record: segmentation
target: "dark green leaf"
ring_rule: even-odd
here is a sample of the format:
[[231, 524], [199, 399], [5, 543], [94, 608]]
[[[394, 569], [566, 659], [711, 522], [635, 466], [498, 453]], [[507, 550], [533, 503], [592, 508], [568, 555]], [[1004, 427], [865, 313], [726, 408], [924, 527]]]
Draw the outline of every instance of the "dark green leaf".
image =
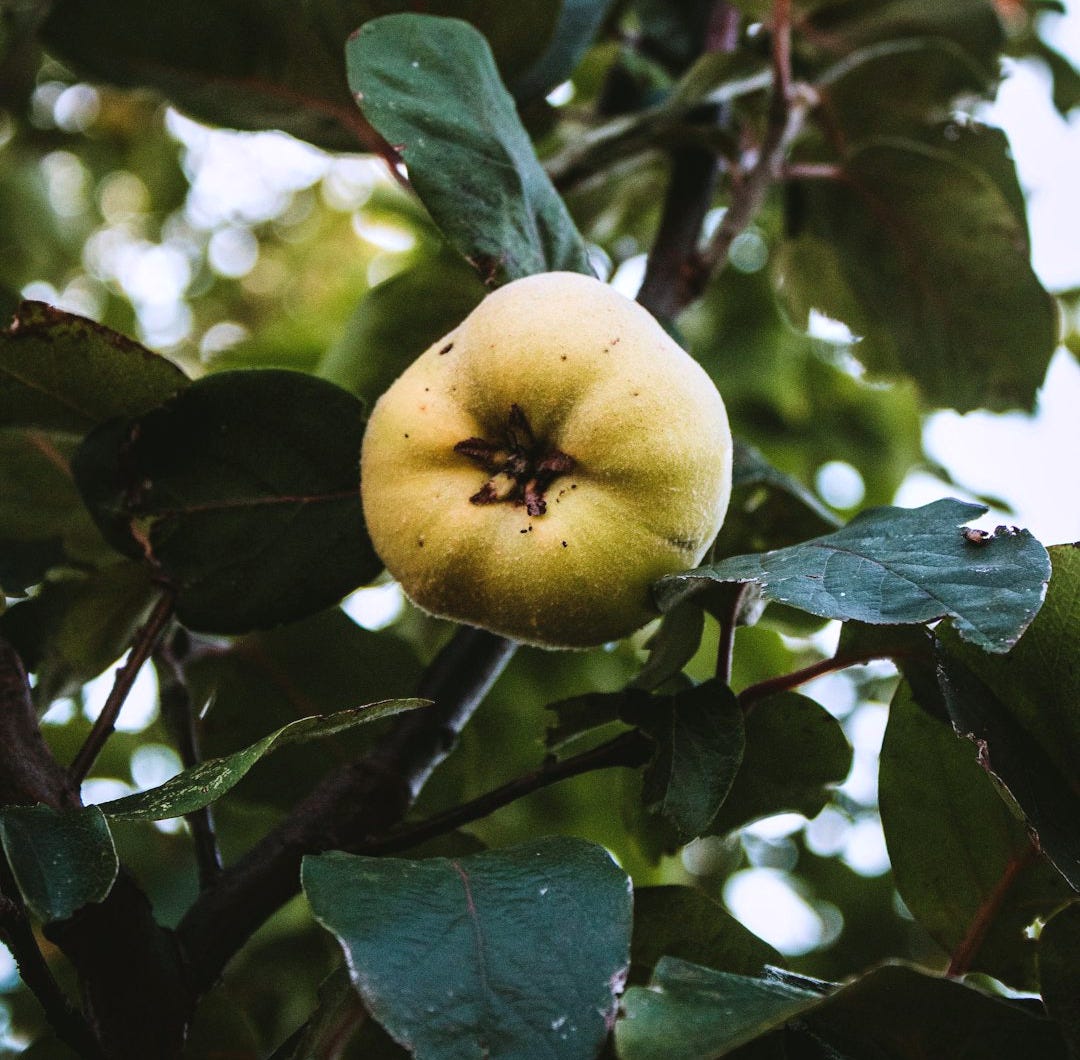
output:
[[[964, 95], [987, 95], [993, 84], [993, 77], [959, 43], [940, 37], [908, 37], [872, 44], [852, 52], [829, 70], [819, 83], [826, 87], [825, 104], [837, 126], [850, 144], [875, 135], [918, 135], [923, 128], [952, 114], [957, 97]], [[896, 92], [897, 83], [905, 85], [905, 92]]]
[[696, 653], [700, 645], [704, 629], [704, 611], [693, 601], [681, 606], [677, 606], [664, 615], [658, 627], [646, 644], [649, 651], [648, 659], [632, 683], [634, 688], [653, 691], [679, 675]]
[[745, 742], [743, 712], [731, 690], [719, 681], [709, 681], [672, 697], [670, 711], [656, 712], [642, 724], [657, 739], [659, 746], [655, 756], [645, 770], [643, 795], [647, 806], [670, 821], [685, 841], [704, 834], [710, 827], [726, 798], [742, 761]]
[[335, 852], [303, 859], [303, 886], [315, 915], [342, 943], [355, 984], [372, 1015], [401, 1043], [423, 1060], [484, 1055], [531, 1060], [560, 1057], [593, 1060], [607, 1035], [628, 966], [631, 923], [630, 881], [602, 848], [575, 838], [547, 838], [517, 847], [452, 860], [440, 858], [419, 861], [365, 858]]
[[61, 565], [92, 566], [115, 560], [115, 555], [102, 539], [91, 519], [71, 479], [68, 462], [75, 443], [71, 437], [24, 429], [0, 429], [0, 582], [13, 594], [39, 582], [50, 568]]
[[319, 1060], [340, 1055], [341, 1046], [352, 1038], [366, 1020], [366, 1014], [361, 1000], [351, 983], [347, 969], [342, 965], [319, 986], [319, 1006], [307, 1023], [280, 1048], [273, 1053], [269, 1060]]
[[321, 610], [376, 574], [381, 566], [366, 537], [360, 504], [358, 463], [364, 424], [362, 408], [355, 398], [331, 384], [300, 373], [268, 370], [220, 373], [200, 379], [166, 405], [130, 422], [106, 425], [89, 435], [76, 454], [72, 470], [85, 501], [111, 543], [132, 555], [144, 555], [177, 590], [177, 614], [184, 623], [199, 630], [233, 633], [268, 627]]
[[1016, 1060], [1020, 1057], [1038, 1057], [1042, 1060], [1067, 1060], [1059, 1029], [1044, 1016], [1041, 1005], [1011, 1001], [973, 989], [957, 981], [938, 977], [904, 965], [887, 965], [874, 970], [842, 988], [806, 1017], [806, 1022], [816, 1038], [826, 1040], [840, 1056], [904, 1058], [923, 1057], [929, 1060]]
[[630, 981], [636, 984], [645, 981], [653, 968], [664, 956], [673, 957], [741, 975], [759, 975], [766, 964], [780, 963], [780, 955], [728, 913], [720, 904], [702, 892], [689, 887], [675, 886], [655, 886], [636, 889], [634, 900], [634, 924], [632, 940], [632, 964]]
[[471, 262], [487, 283], [503, 282], [535, 273], [562, 270], [590, 273], [584, 245], [566, 209], [540, 165], [483, 37], [463, 21], [408, 14], [388, 16], [368, 23], [348, 42], [349, 83], [369, 121], [401, 154], [415, 189], [449, 242]]
[[1005, 42], [1003, 30], [992, 3], [982, 0], [951, 0], [946, 5], [937, 0], [811, 0], [810, 6], [817, 8], [806, 36], [820, 32], [830, 51], [846, 51], [880, 42], [916, 37], [944, 39], [959, 45], [991, 76], [997, 73], [998, 58]]
[[510, 83], [516, 98], [527, 100], [542, 96], [569, 77], [597, 34], [613, 0], [562, 0], [559, 9], [559, 17], [547, 49], [530, 69]]
[[786, 984], [779, 975], [759, 980], [722, 972], [667, 958], [659, 963], [650, 987], [628, 989], [623, 1002], [624, 1015], [615, 1028], [621, 1060], [713, 1060], [798, 1018], [820, 1049], [810, 1055], [879, 1060], [921, 1057], [927, 1060], [1013, 1060], [1020, 1056], [1065, 1060], [1065, 1047], [1055, 1025], [1027, 1007], [979, 992], [953, 980], [939, 978], [902, 965], [884, 965], [827, 994]]
[[746, 746], [741, 767], [724, 804], [711, 826], [710, 833], [723, 834], [764, 817], [783, 812], [798, 812], [811, 819], [829, 800], [833, 788], [845, 779], [851, 767], [852, 751], [838, 721], [816, 702], [804, 696], [790, 692], [772, 696], [754, 705], [746, 716]]
[[340, 339], [329, 350], [319, 369], [319, 375], [358, 396], [368, 409], [406, 367], [430, 346], [458, 325], [477, 306], [485, 291], [474, 271], [457, 256], [446, 251], [433, 258], [427, 258], [372, 288], [361, 301]]
[[[138, 0], [61, 0], [52, 4], [42, 32], [48, 47], [87, 77], [129, 87], [152, 87], [162, 92], [180, 108], [207, 122], [246, 129], [280, 129], [328, 149], [352, 151], [376, 146], [376, 139], [358, 116], [346, 84], [343, 50], [347, 36], [372, 17], [414, 7], [408, 0], [328, 0], [297, 6], [258, 0], [239, 5], [207, 0], [183, 0], [165, 5], [147, 5]], [[461, 14], [487, 35], [504, 73], [511, 78], [530, 68], [544, 51], [560, 10], [555, 0], [539, 0], [513, 12], [497, 0], [428, 0], [423, 8], [433, 14]]]
[[993, 178], [947, 151], [911, 140], [881, 140], [865, 144], [842, 162], [842, 179], [804, 182], [796, 186], [803, 226], [784, 247], [779, 268], [779, 287], [796, 322], [805, 328], [812, 307], [844, 321], [862, 339], [853, 351], [872, 372], [910, 374], [930, 402], [964, 411], [978, 407], [1031, 409], [1058, 339], [1057, 307], [1032, 272], [1025, 227]]
[[658, 709], [658, 702], [644, 692], [634, 689], [628, 689], [621, 692], [608, 693], [594, 692], [547, 704], [546, 709], [556, 714], [556, 722], [548, 727], [545, 736], [545, 746], [549, 749], [558, 749], [587, 733], [648, 711]]
[[1036, 944], [1025, 930], [1070, 898], [1069, 886], [1035, 850], [1023, 824], [999, 796], [990, 778], [978, 763], [974, 747], [916, 705], [906, 684], [902, 684], [893, 700], [881, 753], [879, 800], [882, 822], [898, 891], [911, 912], [948, 954], [960, 953], [966, 968], [987, 973], [1017, 989], [1032, 990], [1039, 986], [1035, 970]]
[[85, 904], [100, 902], [107, 896], [117, 875], [119, 865], [109, 826], [97, 806], [63, 813], [43, 805], [33, 807], [11, 806], [0, 811], [0, 841], [20, 891], [30, 911], [43, 922], [67, 919]]
[[819, 1002], [821, 995], [769, 980], [717, 971], [667, 956], [658, 963], [649, 987], [631, 987], [623, 997], [623, 1016], [616, 1025], [615, 1038], [621, 1060], [712, 1060], [777, 1028]]
[[717, 557], [788, 544], [832, 531], [841, 521], [819, 501], [814, 494], [793, 477], [773, 467], [758, 449], [740, 440], [735, 441], [733, 463], [732, 496], [725, 520], [711, 553]]
[[[235, 640], [226, 651], [199, 654], [184, 667], [194, 703], [210, 703], [201, 720], [202, 752], [207, 757], [223, 757], [304, 716], [331, 714], [380, 699], [410, 696], [422, 670], [413, 650], [400, 639], [362, 629], [337, 607], [295, 623]], [[370, 730], [362, 727], [327, 742], [290, 745], [276, 753], [272, 767], [251, 772], [235, 794], [246, 802], [276, 806], [285, 811], [306, 795], [328, 771], [362, 755], [372, 740]]]
[[33, 596], [11, 607], [0, 621], [0, 633], [14, 644], [28, 669], [36, 675], [33, 698], [42, 711], [57, 697], [73, 694], [86, 682], [100, 674], [129, 648], [157, 593], [149, 572], [143, 565], [121, 562], [86, 576], [72, 574], [45, 582]]
[[106, 327], [39, 302], [22, 302], [10, 329], [0, 333], [0, 425], [68, 431], [80, 435], [112, 417], [139, 415], [163, 403], [187, 385], [187, 378], [173, 363]]
[[1051, 1016], [1058, 1022], [1069, 1048], [1070, 1060], [1080, 1058], [1080, 992], [1077, 988], [1077, 963], [1080, 952], [1080, 902], [1074, 901], [1059, 911], [1043, 926], [1038, 942], [1038, 960], [1042, 997]]
[[926, 623], [949, 614], [963, 637], [986, 651], [1004, 652], [1014, 645], [1040, 608], [1050, 570], [1045, 549], [1026, 531], [1004, 530], [979, 544], [968, 540], [959, 527], [985, 513], [986, 507], [946, 498], [916, 509], [885, 507], [863, 511], [842, 529], [802, 544], [757, 555], [736, 556], [697, 570], [667, 577], [658, 583], [657, 598], [665, 610], [702, 583], [751, 580], [759, 585], [764, 597], [822, 617], [878, 624]]
[[1076, 631], [1080, 618], [1080, 547], [1073, 545], [1054, 546], [1050, 553], [1054, 570], [1043, 609], [1016, 647], [1007, 655], [993, 658], [966, 646], [949, 627], [939, 631], [943, 652], [940, 662], [940, 680], [953, 725], [978, 743], [980, 762], [1004, 784], [1038, 835], [1042, 849], [1074, 887], [1080, 888], [1080, 792], [1076, 779], [1076, 763], [1080, 758], [1080, 715], [1075, 708], [1080, 699], [1080, 671], [1076, 651]]
[[400, 699], [380, 702], [326, 716], [303, 718], [289, 724], [244, 749], [226, 757], [207, 759], [154, 788], [102, 804], [100, 809], [111, 818], [134, 820], [160, 820], [184, 816], [211, 804], [232, 789], [262, 757], [279, 748], [294, 743], [337, 734], [358, 725], [427, 705], [429, 701]]

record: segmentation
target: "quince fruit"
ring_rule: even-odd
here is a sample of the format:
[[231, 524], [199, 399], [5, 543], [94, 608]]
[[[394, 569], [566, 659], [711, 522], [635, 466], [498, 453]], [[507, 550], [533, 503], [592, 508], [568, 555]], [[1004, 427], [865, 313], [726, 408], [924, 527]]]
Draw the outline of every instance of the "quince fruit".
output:
[[546, 647], [588, 647], [625, 636], [657, 615], [649, 588], [659, 577], [696, 566], [721, 527], [730, 494], [732, 442], [723, 400], [702, 368], [669, 337], [647, 311], [596, 279], [573, 273], [547, 273], [513, 281], [488, 296], [460, 325], [425, 351], [377, 401], [365, 431], [361, 464], [363, 510], [374, 549], [411, 599], [428, 612]]

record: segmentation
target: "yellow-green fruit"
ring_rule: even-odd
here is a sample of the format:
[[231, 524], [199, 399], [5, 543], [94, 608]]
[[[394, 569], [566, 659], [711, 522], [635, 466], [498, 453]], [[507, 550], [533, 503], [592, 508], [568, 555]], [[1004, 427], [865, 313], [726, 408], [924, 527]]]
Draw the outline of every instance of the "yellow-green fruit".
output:
[[595, 279], [572, 273], [548, 273], [514, 281], [488, 296], [459, 326], [421, 355], [383, 395], [373, 409], [363, 443], [361, 477], [364, 515], [375, 550], [412, 600], [433, 614], [482, 627], [515, 639], [551, 647], [585, 647], [622, 637], [657, 615], [649, 588], [659, 577], [697, 565], [722, 524], [730, 493], [732, 442], [723, 402], [707, 375], [642, 308]]

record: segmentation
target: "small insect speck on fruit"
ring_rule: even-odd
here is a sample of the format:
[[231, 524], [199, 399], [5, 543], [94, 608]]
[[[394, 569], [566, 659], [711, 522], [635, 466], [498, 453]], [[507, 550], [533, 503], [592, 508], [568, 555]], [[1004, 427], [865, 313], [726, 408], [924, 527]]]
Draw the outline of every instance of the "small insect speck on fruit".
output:
[[564, 539], [561, 543], [562, 547], [564, 548], [568, 547], [567, 544], [567, 543]]
[[566, 354], [562, 354], [564, 355], [561, 355], [560, 360], [565, 362], [568, 358]]
[[404, 433], [404, 437], [407, 438], [409, 438], [410, 437], [408, 433]]
[[452, 350], [454, 343], [449, 341], [444, 347], [439, 350], [439, 356], [444, 355]]

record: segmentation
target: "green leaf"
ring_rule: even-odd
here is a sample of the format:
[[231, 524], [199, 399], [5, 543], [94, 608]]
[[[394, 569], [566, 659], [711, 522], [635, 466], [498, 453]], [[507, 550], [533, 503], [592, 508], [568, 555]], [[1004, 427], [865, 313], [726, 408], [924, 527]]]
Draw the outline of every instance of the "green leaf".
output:
[[548, 47], [531, 68], [512, 82], [513, 93], [516, 98], [529, 100], [541, 97], [570, 76], [596, 36], [609, 10], [613, 5], [613, 0], [563, 0], [559, 6], [559, 16]]
[[723, 683], [713, 680], [673, 696], [669, 713], [646, 709], [641, 726], [657, 738], [659, 746], [655, 756], [644, 771], [644, 795], [646, 806], [670, 820], [685, 841], [706, 833], [724, 802], [742, 762], [745, 741], [743, 712], [731, 690]]
[[819, 1002], [820, 995], [772, 980], [752, 978], [707, 968], [667, 956], [658, 963], [648, 987], [629, 987], [622, 1001], [623, 1016], [616, 1025], [614, 1035], [621, 1060], [712, 1060], [777, 1028]]
[[86, 439], [72, 462], [76, 483], [99, 526], [114, 546], [132, 555], [144, 555], [177, 590], [177, 615], [190, 628], [233, 634], [275, 625], [319, 611], [374, 576], [381, 566], [365, 533], [359, 497], [359, 455], [364, 426], [363, 411], [356, 399], [329, 383], [298, 372], [268, 370], [217, 373], [197, 381], [166, 405], [132, 421], [105, 424]]
[[461, 322], [481, 300], [485, 292], [474, 271], [456, 255], [447, 250], [397, 274], [370, 289], [358, 305], [341, 338], [327, 351], [318, 374], [358, 396], [368, 409], [412, 361]]
[[[332, 714], [365, 702], [411, 696], [422, 670], [411, 648], [400, 639], [362, 629], [339, 608], [332, 608], [295, 623], [236, 639], [226, 650], [198, 655], [185, 665], [185, 675], [195, 704], [209, 703], [200, 721], [202, 752], [207, 757], [226, 756], [262, 738], [264, 734], [306, 716]], [[305, 796], [327, 772], [360, 756], [371, 742], [367, 729], [338, 736], [331, 744], [294, 744], [278, 752], [273, 768], [249, 774], [237, 796], [248, 802], [288, 809]]]
[[755, 980], [667, 958], [659, 963], [650, 986], [629, 988], [623, 1000], [624, 1017], [616, 1024], [616, 1044], [623, 1060], [712, 1060], [776, 1030], [795, 1018], [810, 1031], [815, 1054], [841, 1057], [1012, 1060], [1019, 1056], [1036, 1056], [1050, 1060], [1065, 1060], [1065, 1047], [1055, 1025], [1028, 1007], [979, 992], [953, 980], [939, 978], [902, 965], [884, 965], [829, 993], [803, 989], [784, 982], [779, 973]]
[[986, 507], [948, 498], [914, 509], [883, 507], [864, 511], [839, 530], [805, 543], [756, 555], [737, 556], [687, 573], [666, 577], [657, 584], [658, 603], [665, 611], [702, 583], [736, 581], [756, 582], [766, 599], [787, 604], [821, 617], [877, 624], [909, 624], [930, 622], [949, 614], [961, 635], [987, 652], [1005, 652], [1014, 645], [1041, 607], [1050, 571], [1046, 550], [1026, 531], [1003, 530], [981, 544], [970, 542], [958, 528], [986, 512]]
[[959, 732], [972, 737], [980, 747], [980, 762], [1002, 782], [1026, 816], [1030, 827], [1038, 833], [1042, 848], [1073, 886], [1080, 889], [1080, 792], [1076, 780], [1076, 763], [1080, 758], [1080, 672], [1076, 660], [1076, 630], [1080, 621], [1080, 546], [1063, 544], [1049, 550], [1054, 569], [1043, 608], [1019, 643], [1007, 655], [990, 657], [964, 644], [950, 627], [938, 630], [942, 648], [939, 676], [952, 722]]
[[1036, 943], [1025, 930], [1069, 899], [1072, 892], [1048, 862], [1034, 850], [1026, 828], [996, 792], [992, 781], [977, 761], [974, 747], [916, 705], [908, 686], [902, 683], [893, 699], [881, 753], [879, 798], [881, 817], [897, 887], [910, 912], [948, 954], [962, 951], [966, 968], [987, 973], [1017, 989], [1032, 990], [1039, 986], [1035, 968]]
[[0, 429], [0, 580], [12, 594], [18, 593], [41, 581], [48, 570], [59, 565], [92, 566], [115, 561], [115, 557], [91, 519], [71, 479], [68, 462], [76, 444], [70, 436], [48, 433], [34, 429]]
[[188, 381], [182, 371], [168, 360], [100, 324], [38, 302], [22, 302], [9, 329], [0, 333], [0, 425], [67, 431], [81, 435], [105, 420], [120, 416], [137, 416], [159, 405], [184, 388]]
[[565, 207], [539, 163], [482, 35], [460, 20], [405, 14], [380, 18], [365, 24], [347, 45], [349, 83], [370, 123], [397, 149], [408, 169], [410, 181], [449, 242], [473, 264], [487, 284], [500, 283], [535, 273], [562, 270], [590, 273], [585, 247]]
[[632, 688], [650, 691], [654, 691], [672, 679], [678, 679], [684, 668], [696, 654], [701, 643], [705, 621], [704, 611], [692, 601], [681, 606], [677, 606], [663, 616], [657, 629], [650, 637], [645, 646], [649, 651], [648, 659], [632, 682]]
[[629, 880], [601, 847], [577, 839], [551, 837], [515, 847], [456, 859], [435, 858], [421, 861], [359, 857], [336, 852], [304, 858], [301, 881], [315, 916], [342, 944], [355, 985], [372, 1015], [420, 1060], [486, 1055], [525, 1060], [560, 1057], [593, 1060], [606, 1037], [629, 962], [631, 891]]
[[994, 5], [986, 0], [951, 0], [946, 5], [937, 0], [814, 0], [812, 5], [817, 9], [806, 32], [808, 37], [819, 33], [829, 51], [847, 51], [879, 42], [915, 37], [936, 37], [960, 45], [991, 76], [996, 75], [998, 59], [1005, 43], [1003, 28], [994, 10]]
[[27, 667], [37, 678], [33, 691], [36, 706], [43, 711], [57, 697], [75, 694], [79, 688], [115, 662], [129, 648], [157, 593], [147, 569], [141, 564], [122, 562], [85, 576], [73, 574], [47, 581], [31, 597], [12, 606], [0, 620], [0, 634], [12, 642]]
[[655, 886], [635, 889], [631, 982], [641, 983], [663, 957], [672, 957], [743, 975], [759, 975], [767, 964], [780, 963], [781, 957], [775, 950], [747, 929], [717, 902], [701, 891], [685, 886]]
[[0, 842], [22, 896], [31, 912], [43, 922], [67, 919], [85, 905], [102, 901], [108, 894], [117, 875], [119, 865], [110, 829], [100, 810], [94, 806], [63, 812], [44, 805], [5, 807], [0, 813]]
[[1074, 901], [1063, 908], [1047, 921], [1040, 934], [1038, 945], [1038, 962], [1043, 1000], [1050, 1014], [1058, 1023], [1069, 1047], [1071, 1060], [1080, 1057], [1080, 993], [1077, 989], [1077, 960], [1080, 953], [1080, 902]]
[[131, 820], [161, 820], [184, 816], [211, 804], [232, 789], [261, 758], [273, 751], [290, 744], [333, 735], [362, 724], [428, 705], [429, 701], [413, 699], [388, 700], [325, 716], [302, 718], [279, 729], [240, 751], [224, 757], [207, 759], [183, 771], [157, 787], [102, 804], [99, 808], [111, 818]]
[[724, 834], [761, 818], [783, 812], [801, 813], [808, 818], [814, 817], [830, 799], [833, 788], [845, 779], [851, 767], [852, 750], [838, 721], [814, 700], [796, 693], [787, 692], [770, 697], [754, 705], [746, 717], [746, 746], [741, 767], [724, 804], [710, 828], [712, 834]]
[[[343, 48], [348, 35], [373, 17], [414, 7], [408, 0], [326, 0], [298, 5], [255, 0], [239, 5], [207, 0], [181, 0], [165, 5], [147, 5], [139, 0], [57, 0], [44, 23], [42, 35], [50, 51], [66, 60], [85, 77], [128, 87], [154, 87], [186, 112], [204, 121], [244, 129], [279, 129], [327, 149], [351, 151], [376, 147], [376, 139], [358, 116], [347, 89]], [[556, 0], [539, 0], [513, 12], [498, 0], [427, 0], [423, 8], [434, 14], [459, 14], [469, 19], [488, 37], [504, 75], [512, 79], [535, 64], [550, 40], [560, 8]]]
[[944, 150], [911, 140], [881, 139], [858, 148], [842, 162], [842, 179], [808, 181], [793, 185], [791, 211], [802, 223], [779, 257], [778, 283], [789, 310], [799, 327], [806, 327], [811, 308], [844, 321], [861, 338], [853, 352], [871, 371], [889, 374], [906, 373], [916, 381], [930, 402], [964, 411], [979, 407], [1031, 409], [1059, 335], [1056, 306], [1031, 269], [1026, 229], [993, 177]]
[[840, 525], [840, 520], [820, 502], [814, 494], [795, 478], [775, 468], [757, 448], [743, 441], [735, 440], [733, 461], [732, 494], [727, 515], [712, 550], [713, 555], [722, 556], [794, 543], [832, 530]]
[[[826, 87], [825, 106], [849, 144], [876, 135], [918, 135], [922, 128], [952, 113], [958, 96], [988, 95], [994, 82], [990, 72], [973, 58], [961, 44], [941, 37], [908, 37], [870, 44], [847, 55], [827, 72], [818, 83]], [[905, 84], [905, 92], [896, 92], [896, 84]]]
[[1015, 1060], [1019, 1057], [1038, 1057], [1042, 1060], [1067, 1060], [1059, 1029], [1044, 1015], [1041, 1005], [1012, 1001], [978, 991], [955, 980], [941, 978], [905, 965], [883, 965], [844, 987], [805, 1017], [813, 1036], [828, 1043], [842, 1056], [939, 1058], [943, 1060]]
[[[342, 965], [319, 986], [319, 1006], [302, 1028], [270, 1056], [268, 1060], [313, 1060], [340, 1055], [341, 1046], [354, 1038], [357, 1031], [368, 1021], [361, 1000], [352, 986], [347, 969]], [[369, 1054], [361, 1053], [366, 1058]]]

